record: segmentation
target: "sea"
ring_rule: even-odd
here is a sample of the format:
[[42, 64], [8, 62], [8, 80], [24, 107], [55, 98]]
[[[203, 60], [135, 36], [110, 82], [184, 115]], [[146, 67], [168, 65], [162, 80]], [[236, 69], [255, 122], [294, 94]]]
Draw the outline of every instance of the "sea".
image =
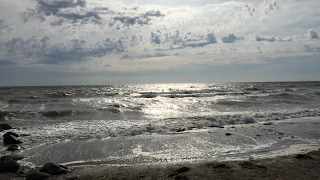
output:
[[310, 145], [315, 146], [319, 144], [320, 133], [318, 129], [320, 125], [320, 82], [256, 82], [252, 83], [220, 83], [160, 84], [105, 85], [10, 87], [0, 87], [0, 123], [6, 123], [11, 125], [13, 129], [0, 132], [1, 137], [7, 131], [18, 133], [22, 142], [20, 151], [9, 152], [6, 145], [0, 145], [0, 156], [13, 153], [27, 156], [23, 161], [24, 165], [33, 168], [50, 161], [72, 166], [101, 165], [128, 165], [193, 161], [225, 159], [244, 157], [251, 158], [263, 152], [276, 152], [282, 149], [292, 149], [292, 145]]

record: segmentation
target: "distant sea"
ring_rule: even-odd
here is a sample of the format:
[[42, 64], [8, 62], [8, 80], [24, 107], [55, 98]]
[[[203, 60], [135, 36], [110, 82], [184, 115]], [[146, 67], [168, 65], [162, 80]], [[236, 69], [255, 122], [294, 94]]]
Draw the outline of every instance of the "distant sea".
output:
[[[31, 156], [26, 163], [37, 165], [43, 161], [35, 162], [36, 157], [44, 156], [58, 145], [78, 147], [73, 153], [75, 158], [66, 159], [62, 156], [56, 155], [54, 160], [65, 164], [92, 162], [98, 161], [104, 158], [103, 164], [116, 164], [122, 159], [121, 163], [126, 163], [125, 159], [140, 159], [131, 155], [137, 151], [147, 152], [143, 147], [145, 140], [154, 138], [158, 139], [165, 138], [170, 134], [191, 131], [194, 138], [199, 133], [214, 127], [235, 126], [248, 124], [253, 125], [263, 122], [275, 123], [286, 120], [309, 118], [320, 119], [320, 82], [258, 82], [256, 83], [222, 83], [200, 84], [145, 84], [123, 85], [73, 86], [0, 87], [0, 123], [8, 123], [14, 127], [13, 131], [22, 135], [23, 145], [26, 149], [19, 152]], [[157, 141], [155, 146], [163, 148], [167, 145], [167, 150], [159, 151], [149, 149], [145, 156], [158, 154], [165, 153], [177, 143], [162, 144]], [[92, 153], [86, 154], [82, 146], [93, 141], [98, 149], [91, 148]], [[8, 154], [5, 146], [1, 146], [0, 154]], [[113, 144], [123, 144], [123, 148], [110, 146], [111, 140]], [[202, 150], [201, 154], [210, 154], [211, 151]], [[104, 143], [108, 143], [109, 150], [105, 148]], [[116, 148], [118, 152], [111, 153]], [[41, 155], [31, 155], [36, 152]], [[125, 146], [130, 150], [124, 151]], [[137, 145], [131, 142], [139, 142]]]

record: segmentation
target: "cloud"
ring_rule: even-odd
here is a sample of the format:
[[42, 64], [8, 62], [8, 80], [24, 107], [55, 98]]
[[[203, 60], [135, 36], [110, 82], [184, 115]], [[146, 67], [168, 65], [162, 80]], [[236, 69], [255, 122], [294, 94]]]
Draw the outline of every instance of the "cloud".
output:
[[[82, 0], [76, 0], [72, 1], [72, 0], [65, 1], [57, 0], [59, 1], [37, 0], [38, 6], [34, 9], [28, 9], [27, 11], [20, 14], [23, 21], [27, 22], [31, 17], [40, 19], [41, 21], [45, 21], [47, 16], [54, 16], [59, 18], [50, 23], [50, 24], [54, 26], [59, 26], [66, 22], [71, 22], [73, 23], [80, 22], [83, 24], [87, 24], [85, 23], [92, 22], [98, 24], [102, 23], [102, 19], [99, 14], [98, 12], [93, 11], [89, 11], [82, 9], [77, 9], [86, 7], [86, 1]], [[100, 10], [102, 9], [96, 9], [96, 11]]]
[[317, 31], [313, 29], [311, 29], [308, 31], [308, 35], [309, 39], [318, 39], [319, 37], [319, 35]]
[[116, 29], [121, 29], [119, 28], [120, 24], [121, 24], [127, 27], [135, 25], [149, 25], [152, 17], [161, 17], [165, 16], [159, 11], [156, 11], [152, 10], [145, 13], [142, 13], [138, 15], [132, 16], [119, 16], [113, 17], [113, 22], [110, 23], [109, 26], [115, 26], [119, 27]]
[[119, 53], [124, 52], [129, 42], [126, 37], [121, 37], [117, 39], [113, 39], [107, 38], [104, 40], [93, 44], [87, 45], [86, 40], [74, 39], [66, 43], [61, 43], [51, 44], [50, 37], [44, 37], [39, 40], [34, 36], [26, 39], [22, 38], [14, 38], [9, 41], [5, 44], [5, 49], [7, 52], [6, 59], [9, 60], [5, 62], [13, 62], [11, 63], [22, 61], [24, 62], [44, 64], [57, 64], [75, 62], [82, 62], [87, 60], [93, 57], [102, 57], [108, 54], [113, 53]]
[[214, 44], [217, 43], [217, 40], [215, 36], [212, 32], [208, 33], [204, 36], [199, 36], [194, 39], [189, 39], [188, 37], [187, 42], [183, 42], [182, 45], [184, 47], [191, 47], [193, 48], [198, 47], [202, 47], [210, 44]]
[[272, 36], [261, 36], [256, 34], [255, 36], [255, 40], [258, 41], [267, 41], [271, 42], [280, 41], [280, 42], [287, 41], [292, 41], [292, 38], [290, 37], [285, 38]]
[[157, 44], [161, 44], [162, 40], [161, 41], [162, 37], [162, 34], [160, 30], [159, 30], [155, 32], [151, 32], [150, 37], [151, 35], [151, 43]]
[[86, 3], [86, 1], [82, 0], [71, 0], [65, 1], [57, 0], [53, 1], [43, 0], [37, 0], [37, 1], [39, 5], [39, 11], [44, 12], [45, 15], [48, 16], [53, 15], [57, 15], [61, 9], [70, 8], [74, 8], [79, 6], [81, 7], [85, 7]]
[[221, 38], [222, 42], [227, 43], [233, 43], [237, 40], [241, 40], [245, 39], [241, 36], [237, 36], [233, 33], [228, 34], [230, 35], [224, 36]]
[[320, 52], [320, 46], [314, 46], [304, 45], [303, 48], [304, 51], [309, 52]]
[[277, 1], [272, 1], [274, 2], [269, 2], [267, 5], [267, 9], [271, 10], [276, 9], [280, 8], [279, 7]]
[[94, 12], [87, 12], [83, 14], [71, 13], [60, 13], [56, 16], [69, 20], [71, 20], [73, 22], [77, 22], [81, 21], [82, 23], [90, 21], [95, 23], [97, 24], [101, 24], [101, 18], [98, 13]]
[[[171, 55], [163, 52], [157, 52], [153, 54], [144, 54], [137, 56], [128, 55], [128, 54], [121, 57], [121, 60], [130, 60], [139, 59], [143, 59], [157, 57], [162, 57], [169, 56]], [[179, 54], [174, 54], [177, 55]]]
[[210, 44], [214, 44], [218, 42], [213, 32], [210, 32], [206, 34], [198, 35], [192, 34], [191, 32], [185, 33], [178, 30], [174, 30], [170, 32], [166, 30], [162, 31], [161, 30], [157, 30], [150, 33], [150, 40], [151, 44], [159, 45], [162, 44], [166, 44], [170, 46], [170, 49], [179, 49], [187, 47], [191, 47], [193, 48], [198, 47], [202, 47]]

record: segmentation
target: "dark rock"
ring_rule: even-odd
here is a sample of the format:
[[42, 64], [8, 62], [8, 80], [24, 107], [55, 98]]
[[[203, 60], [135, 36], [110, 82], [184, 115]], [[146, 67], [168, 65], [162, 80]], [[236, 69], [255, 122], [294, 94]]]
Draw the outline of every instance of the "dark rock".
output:
[[232, 167], [230, 165], [223, 163], [214, 163], [216, 164], [212, 164], [211, 167], [211, 168], [216, 169], [229, 169]]
[[11, 144], [7, 149], [8, 151], [12, 151], [21, 150], [22, 148], [15, 144]]
[[263, 123], [263, 125], [273, 125], [273, 123], [271, 122], [265, 122], [267, 123]]
[[185, 167], [182, 167], [172, 172], [168, 177], [171, 177], [179, 174], [182, 173], [190, 171], [190, 168], [183, 166]]
[[4, 144], [17, 144], [22, 143], [18, 138], [12, 135], [7, 135], [9, 136], [5, 136], [3, 140]]
[[69, 171], [67, 167], [65, 166], [59, 165], [55, 163], [51, 163], [53, 162], [49, 163], [48, 163], [43, 166], [40, 170], [40, 172], [44, 172], [49, 174], [54, 175], [67, 174]]
[[243, 161], [245, 162], [241, 162], [239, 165], [243, 168], [249, 169], [253, 169], [260, 168], [265, 170], [268, 168], [266, 166], [262, 165], [254, 164], [253, 162], [247, 161]]
[[17, 137], [19, 137], [19, 135], [13, 132], [7, 132], [2, 136], [5, 137], [11, 135]]
[[187, 130], [184, 128], [180, 128], [176, 131], [178, 132], [182, 132]]
[[297, 154], [295, 157], [295, 158], [300, 159], [313, 159], [310, 155], [306, 154]]
[[231, 133], [227, 133], [224, 135], [228, 136], [233, 135]]
[[1, 161], [12, 160], [16, 160], [14, 161], [20, 160], [26, 158], [24, 156], [20, 155], [5, 155], [7, 156], [2, 156], [0, 159]]
[[176, 170], [177, 173], [183, 173], [191, 170], [190, 169], [190, 168], [183, 166], [185, 167], [182, 167]]
[[0, 173], [14, 173], [18, 171], [20, 167], [20, 166], [15, 160], [9, 159], [7, 160], [1, 161], [0, 164]]
[[8, 124], [0, 124], [0, 129], [6, 130], [11, 129], [13, 128]]
[[30, 173], [26, 175], [26, 180], [44, 180], [49, 178], [50, 176], [50, 174], [43, 172], [32, 172], [34, 173]]

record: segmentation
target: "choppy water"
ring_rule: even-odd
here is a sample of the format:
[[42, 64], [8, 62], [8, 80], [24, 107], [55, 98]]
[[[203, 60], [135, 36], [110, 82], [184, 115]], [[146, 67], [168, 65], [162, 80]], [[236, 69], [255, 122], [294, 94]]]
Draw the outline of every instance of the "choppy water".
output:
[[[195, 129], [201, 130], [216, 126], [239, 124], [257, 123], [267, 121], [275, 121], [295, 118], [320, 117], [320, 82], [278, 82], [276, 83], [225, 83], [203, 84], [170, 84], [136, 85], [87, 86], [27, 87], [0, 87], [0, 123], [7, 123], [16, 127], [15, 131], [28, 137], [24, 139], [24, 146], [30, 148], [49, 144], [97, 139], [133, 137], [134, 136], [148, 136], [174, 133], [180, 130]], [[1, 152], [6, 151], [3, 146]]]

